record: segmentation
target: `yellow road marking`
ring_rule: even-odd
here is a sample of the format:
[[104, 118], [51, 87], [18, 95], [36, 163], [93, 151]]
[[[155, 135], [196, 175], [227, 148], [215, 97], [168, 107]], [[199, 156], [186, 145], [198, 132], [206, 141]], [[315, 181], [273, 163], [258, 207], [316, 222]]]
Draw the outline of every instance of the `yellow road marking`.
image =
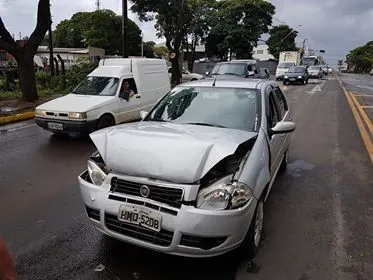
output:
[[372, 163], [373, 165], [373, 144], [363, 123], [363, 122], [360, 117], [358, 112], [355, 107], [353, 102], [351, 96], [345, 88], [341, 85], [346, 97], [356, 122], [362, 138], [367, 150]]
[[364, 109], [373, 109], [373, 106], [360, 106]]
[[355, 94], [353, 94], [354, 96], [359, 97], [373, 97], [373, 94], [371, 95]]
[[365, 122], [368, 127], [369, 130], [372, 135], [373, 133], [373, 125], [368, 116], [360, 104], [355, 96], [351, 94], [352, 99], [354, 102], [359, 111]]

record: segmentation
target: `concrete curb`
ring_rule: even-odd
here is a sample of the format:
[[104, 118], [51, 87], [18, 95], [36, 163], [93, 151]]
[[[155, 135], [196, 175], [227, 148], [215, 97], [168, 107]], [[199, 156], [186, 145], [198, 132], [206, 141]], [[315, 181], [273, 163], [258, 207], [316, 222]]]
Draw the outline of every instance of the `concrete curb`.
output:
[[28, 111], [30, 112], [26, 112], [13, 115], [9, 116], [0, 117], [0, 126], [5, 125], [10, 123], [19, 122], [25, 120], [34, 118], [35, 114], [35, 112], [33, 111]]

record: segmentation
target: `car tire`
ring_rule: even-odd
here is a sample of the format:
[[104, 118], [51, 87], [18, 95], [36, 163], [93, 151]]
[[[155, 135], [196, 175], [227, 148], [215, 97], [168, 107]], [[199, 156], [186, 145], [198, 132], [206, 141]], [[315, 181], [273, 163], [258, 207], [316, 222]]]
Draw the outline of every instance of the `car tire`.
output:
[[308, 84], [309, 80], [308, 82], [308, 77], [305, 81], [305, 84]]
[[108, 127], [113, 126], [115, 125], [115, 121], [113, 117], [109, 115], [104, 115], [98, 120], [96, 128], [98, 130], [103, 129]]
[[288, 149], [284, 154], [284, 156], [280, 166], [280, 172], [284, 172], [286, 170], [288, 162]]
[[283, 85], [287, 85], [287, 82], [283, 81]]
[[250, 259], [254, 258], [257, 254], [259, 250], [263, 237], [264, 215], [264, 199], [265, 195], [264, 192], [260, 199], [258, 200], [256, 208], [247, 233], [238, 250], [240, 257], [248, 258]]

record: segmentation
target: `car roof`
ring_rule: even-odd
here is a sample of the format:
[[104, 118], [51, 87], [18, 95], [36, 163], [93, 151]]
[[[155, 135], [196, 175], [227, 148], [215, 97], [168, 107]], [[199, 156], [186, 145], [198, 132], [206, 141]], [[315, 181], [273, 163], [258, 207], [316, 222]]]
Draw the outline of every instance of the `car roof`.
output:
[[210, 78], [212, 79], [205, 79], [183, 83], [177, 86], [180, 87], [190, 87], [194, 86], [203, 87], [208, 87], [231, 88], [240, 88], [257, 89], [261, 89], [263, 86], [270, 85], [277, 87], [279, 86], [273, 81], [264, 80], [260, 79], [237, 78], [231, 79], [216, 79]]
[[219, 62], [221, 64], [238, 63], [256, 63], [256, 60], [233, 60], [229, 61]]

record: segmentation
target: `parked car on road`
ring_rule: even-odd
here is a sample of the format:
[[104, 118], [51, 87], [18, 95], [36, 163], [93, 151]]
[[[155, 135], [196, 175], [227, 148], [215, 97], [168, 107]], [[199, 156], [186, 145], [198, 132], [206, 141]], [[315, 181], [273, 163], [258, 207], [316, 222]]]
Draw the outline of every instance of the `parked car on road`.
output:
[[331, 74], [333, 73], [333, 69], [330, 67], [328, 67], [328, 73]]
[[270, 74], [268, 69], [266, 68], [260, 68], [260, 78], [263, 79], [270, 79]]
[[323, 72], [320, 66], [309, 66], [308, 69], [309, 78], [317, 78], [321, 79], [323, 76]]
[[284, 85], [293, 83], [308, 84], [309, 74], [306, 66], [293, 66], [295, 67], [291, 67], [284, 77], [283, 82]]
[[206, 76], [212, 77], [216, 77], [221, 75], [225, 75], [236, 76], [246, 78], [260, 78], [260, 70], [255, 60], [231, 60], [233, 61], [224, 62], [220, 62], [215, 65], [211, 72], [212, 73], [208, 72], [207, 71]]
[[88, 169], [79, 176], [81, 194], [89, 219], [101, 232], [116, 239], [161, 252], [190, 257], [210, 257], [223, 254], [240, 246], [247, 255], [254, 256], [258, 250], [261, 242], [265, 215], [263, 208], [277, 173], [286, 167], [291, 134], [295, 129], [286, 98], [276, 83], [271, 81], [239, 79], [230, 81], [226, 80], [206, 79], [179, 85], [172, 90], [149, 112], [141, 112], [142, 122], [121, 125], [92, 133], [91, 138], [98, 150], [88, 161]]
[[[189, 71], [183, 67], [182, 70], [182, 82], [185, 82], [199, 80], [204, 78], [204, 76], [196, 73], [193, 73]], [[168, 69], [169, 77], [171, 80], [172, 72], [172, 68], [170, 67]]]
[[74, 132], [80, 132], [87, 133], [120, 123], [138, 119], [139, 112], [142, 110], [151, 109], [159, 99], [165, 95], [170, 89], [170, 83], [168, 75], [167, 66], [164, 60], [160, 59], [145, 59], [141, 58], [133, 59], [114, 58], [100, 60], [99, 66], [91, 73], [74, 89], [68, 95], [52, 100], [37, 107], [35, 113], [35, 121], [39, 126], [56, 134]]

